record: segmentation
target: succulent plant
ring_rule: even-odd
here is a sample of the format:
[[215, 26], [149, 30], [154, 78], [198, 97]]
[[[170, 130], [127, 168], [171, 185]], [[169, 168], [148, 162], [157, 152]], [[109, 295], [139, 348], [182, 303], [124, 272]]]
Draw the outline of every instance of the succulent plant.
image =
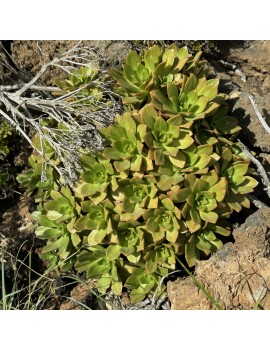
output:
[[253, 189], [259, 184], [255, 179], [248, 175], [249, 173], [249, 165], [250, 161], [246, 158], [242, 158], [232, 153], [232, 151], [228, 148], [223, 150], [219, 164], [217, 166], [219, 173], [223, 175], [226, 179], [228, 184], [228, 188], [225, 197], [226, 207], [222, 210], [225, 216], [225, 208], [226, 208], [228, 217], [233, 211], [240, 212], [243, 207], [250, 208], [250, 202], [247, 196], [245, 195], [253, 191]]
[[143, 53], [142, 58], [132, 50], [128, 55], [122, 70], [115, 69], [111, 71], [112, 77], [116, 80], [117, 86], [116, 90], [123, 98], [123, 104], [131, 104], [136, 108], [140, 108], [144, 104], [150, 101], [150, 92], [157, 88], [166, 86], [167, 83], [180, 84], [183, 78], [183, 74], [188, 74], [193, 73], [199, 76], [206, 74], [207, 71], [204, 66], [205, 61], [200, 61], [201, 51], [193, 58], [189, 56], [188, 51], [186, 47], [179, 49], [174, 43], [165, 50], [157, 45], [151, 47]]
[[134, 221], [128, 222], [119, 222], [116, 229], [117, 235], [112, 236], [111, 240], [117, 244], [118, 244], [120, 248], [121, 254], [125, 256], [129, 262], [136, 262], [144, 250], [145, 240], [145, 233], [142, 227], [140, 222]]
[[130, 297], [132, 302], [136, 302], [140, 301], [144, 299], [146, 295], [150, 294], [157, 289], [160, 281], [160, 276], [156, 273], [147, 273], [145, 269], [143, 268], [136, 268], [133, 274], [130, 275], [126, 281], [126, 287], [131, 290]]
[[42, 257], [45, 259], [49, 259], [54, 264], [58, 264], [60, 257], [60, 267], [64, 270], [69, 270], [76, 261], [74, 254], [78, 249], [78, 245], [81, 241], [81, 239], [74, 228], [74, 223], [78, 214], [80, 213], [81, 209], [77, 203], [71, 191], [68, 187], [63, 187], [59, 190], [61, 191], [51, 190], [50, 193], [51, 200], [45, 203], [43, 208], [40, 204], [38, 210], [33, 213], [33, 217], [38, 221], [39, 225], [38, 229], [36, 231], [36, 235], [42, 239], [48, 240], [46, 245], [42, 251]]
[[64, 95], [68, 93], [76, 91], [75, 95], [71, 95], [69, 99], [71, 101], [80, 102], [80, 106], [85, 106], [92, 111], [99, 110], [100, 106], [99, 102], [101, 102], [103, 97], [102, 89], [100, 87], [98, 81], [99, 69], [96, 67], [80, 67], [79, 69], [70, 71], [68, 79], [64, 80], [58, 80], [54, 83], [62, 90], [55, 92], [55, 95]]
[[185, 223], [182, 219], [182, 216], [180, 211], [169, 198], [164, 195], [160, 197], [161, 201], [161, 207], [154, 209], [148, 209], [143, 215], [145, 222], [145, 229], [151, 234], [153, 242], [156, 243], [166, 240], [170, 243], [175, 243], [180, 235], [186, 232], [187, 230]]
[[217, 110], [224, 98], [223, 94], [218, 94], [218, 79], [214, 79], [208, 80], [204, 77], [198, 79], [195, 75], [191, 73], [190, 76], [184, 76], [180, 87], [171, 83], [167, 83], [166, 92], [160, 89], [151, 91], [151, 103], [155, 108], [168, 116], [175, 115], [183, 117], [185, 121], [191, 121], [201, 119]]
[[109, 127], [100, 129], [100, 133], [105, 139], [105, 147], [106, 145], [106, 140], [108, 145], [104, 150], [103, 154], [104, 158], [115, 160], [113, 164], [115, 169], [119, 172], [122, 172], [131, 169], [132, 171], [149, 170], [153, 168], [151, 160], [148, 159], [147, 154], [143, 152], [143, 144], [140, 139], [140, 132], [135, 121], [132, 117], [130, 113], [126, 113], [122, 116], [118, 115], [115, 119], [115, 123]]
[[114, 174], [115, 172], [109, 160], [105, 159], [100, 156], [98, 161], [95, 157], [86, 154], [82, 154], [81, 159], [81, 165], [84, 171], [81, 175], [74, 189], [76, 193], [82, 197], [82, 199], [86, 197], [91, 196], [92, 200], [95, 205], [98, 205], [101, 201], [105, 199], [107, 194], [106, 190], [109, 184], [115, 181]]
[[[116, 192], [112, 195], [115, 201], [120, 204], [119, 208], [120, 217], [121, 221], [137, 220], [147, 208], [156, 208], [158, 205], [158, 199], [157, 194], [158, 190], [154, 183], [156, 179], [150, 175], [142, 179], [135, 177], [131, 179], [127, 178], [128, 179], [119, 180], [119, 187]], [[119, 209], [116, 206], [117, 211]]]
[[90, 200], [88, 200], [81, 202], [81, 211], [87, 214], [82, 216], [75, 222], [74, 227], [78, 232], [82, 232], [87, 230], [92, 232], [88, 236], [88, 245], [96, 245], [102, 243], [105, 237], [113, 231], [112, 225], [112, 221], [110, 217], [110, 210], [103, 205], [105, 204], [94, 205]]
[[78, 255], [78, 259], [74, 267], [80, 272], [87, 272], [87, 277], [99, 277], [98, 284], [98, 288], [100, 292], [105, 293], [109, 286], [116, 295], [120, 295], [122, 291], [122, 281], [119, 274], [119, 268], [122, 264], [120, 256], [119, 250], [117, 250], [115, 245], [111, 245], [105, 248], [101, 245], [91, 246], [88, 250], [84, 250]]
[[201, 228], [202, 221], [212, 223], [216, 223], [218, 219], [218, 215], [214, 210], [218, 207], [218, 203], [223, 201], [226, 193], [227, 183], [225, 177], [218, 177], [217, 173], [213, 170], [208, 173], [209, 174], [202, 175], [198, 178], [192, 174], [185, 175], [184, 185], [182, 188], [178, 185], [172, 187], [169, 193], [169, 196], [174, 203], [185, 203], [181, 208], [181, 212], [186, 221], [187, 227], [191, 233], [195, 232]]
[[[110, 289], [118, 296], [124, 288], [130, 289], [131, 302], [141, 301], [147, 294], [162, 293], [161, 278], [176, 269], [176, 257], [183, 255], [190, 267], [199, 259], [217, 251], [222, 246], [222, 236], [230, 235], [230, 224], [225, 221], [233, 211], [240, 211], [242, 206], [250, 206], [246, 194], [252, 192], [257, 183], [250, 175], [249, 161], [243, 156], [233, 141], [239, 130], [235, 120], [227, 115], [226, 96], [218, 93], [218, 79], [208, 80], [203, 61], [199, 61], [199, 55], [192, 59], [185, 48], [179, 49], [174, 45], [165, 50], [155, 46], [146, 51], [142, 58], [132, 51], [129, 55], [123, 72], [118, 70], [112, 72], [126, 103], [143, 108], [129, 111], [117, 116], [113, 125], [99, 130], [104, 139], [104, 149], [92, 155], [83, 150], [81, 156], [81, 172], [78, 181], [72, 189], [61, 185], [61, 179], [52, 178], [53, 183], [40, 191], [47, 196], [34, 215], [38, 222], [37, 235], [47, 241], [43, 255], [64, 269], [73, 267], [80, 272], [86, 272], [87, 277], [97, 279], [97, 288], [103, 293]], [[33, 177], [39, 171], [38, 160], [34, 158], [32, 164]], [[33, 190], [38, 186], [33, 180]], [[51, 153], [52, 160], [58, 162]]]
[[88, 67], [81, 67], [77, 70], [72, 70], [69, 75], [68, 79], [61, 81], [57, 81], [55, 82], [58, 87], [65, 91], [68, 91], [79, 87], [82, 85], [86, 85], [90, 83], [95, 80], [98, 76], [98, 68]]
[[185, 163], [185, 158], [182, 151], [194, 143], [192, 136], [192, 132], [184, 128], [181, 128], [182, 123], [182, 119], [178, 117], [173, 117], [167, 120], [158, 115], [154, 108], [148, 106], [142, 109], [141, 119], [143, 123], [140, 127], [142, 139], [146, 144], [149, 149], [148, 153], [148, 157], [155, 162], [155, 165], [164, 165], [166, 158], [169, 158], [170, 162], [176, 166], [182, 168]]
[[221, 225], [214, 224], [207, 224], [205, 228], [201, 228], [193, 234], [188, 234], [185, 245], [185, 255], [187, 262], [189, 266], [194, 266], [197, 260], [201, 259], [202, 253], [207, 257], [210, 253], [214, 253], [223, 246], [222, 241], [216, 236], [230, 236], [230, 226], [225, 221], [221, 221]]

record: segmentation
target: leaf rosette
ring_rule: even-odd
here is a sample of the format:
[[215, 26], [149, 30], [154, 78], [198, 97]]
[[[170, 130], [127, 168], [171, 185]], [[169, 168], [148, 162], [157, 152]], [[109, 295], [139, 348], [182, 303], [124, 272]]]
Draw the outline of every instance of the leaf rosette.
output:
[[147, 232], [151, 233], [153, 242], [158, 243], [166, 240], [171, 243], [175, 243], [180, 235], [187, 231], [185, 224], [181, 218], [181, 213], [179, 209], [175, 206], [171, 199], [170, 199], [164, 195], [160, 197], [162, 198], [161, 203], [162, 205], [155, 209], [148, 209], [143, 215], [145, 222], [145, 228]]
[[101, 293], [105, 293], [108, 288], [111, 288], [112, 292], [117, 295], [121, 295], [123, 283], [121, 277], [119, 273], [119, 265], [121, 268], [122, 261], [119, 257], [120, 254], [118, 249], [114, 250], [116, 246], [112, 245], [105, 249], [102, 245], [96, 245], [84, 250], [79, 254], [75, 266], [78, 272], [86, 272], [88, 278], [97, 278], [98, 280], [97, 285], [98, 289]]
[[154, 90], [151, 93], [151, 105], [166, 116], [180, 116], [187, 122], [205, 118], [205, 117], [214, 113], [220, 106], [224, 102], [224, 98], [222, 94], [218, 94], [218, 79], [213, 79], [207, 80], [205, 76], [199, 79], [192, 73], [188, 76], [184, 76], [181, 86], [177, 86], [173, 84], [167, 84], [166, 90], [162, 89]]
[[227, 148], [222, 151], [221, 157], [219, 171], [226, 179], [228, 184], [228, 189], [226, 193], [225, 200], [227, 204], [227, 208], [229, 213], [233, 211], [240, 212], [243, 207], [250, 208], [250, 202], [246, 194], [253, 192], [258, 183], [255, 179], [248, 175], [250, 161], [242, 158], [238, 157], [231, 152], [229, 148]]
[[181, 128], [182, 120], [180, 117], [174, 117], [166, 120], [159, 116], [153, 108], [147, 105], [141, 112], [141, 119], [142, 123], [140, 126], [144, 133], [142, 134], [142, 138], [149, 150], [148, 155], [149, 158], [154, 161], [155, 165], [163, 165], [167, 156], [171, 163], [181, 168], [185, 165], [185, 158], [181, 150], [188, 148], [194, 141], [191, 136], [192, 132], [184, 128]]
[[158, 198], [157, 194], [158, 190], [155, 184], [156, 180], [153, 176], [150, 175], [143, 178], [144, 179], [136, 178], [119, 180], [119, 187], [116, 192], [113, 193], [112, 196], [116, 203], [114, 211], [120, 214], [120, 221], [131, 221], [136, 220], [141, 217], [144, 212], [147, 208], [158, 208]]
[[118, 115], [115, 120], [115, 124], [107, 128], [100, 129], [100, 132], [109, 146], [105, 147], [102, 157], [113, 160], [113, 164], [117, 172], [123, 172], [127, 170], [135, 171], [147, 171], [153, 169], [153, 166], [151, 161], [143, 151], [143, 144], [140, 138], [139, 129], [138, 131], [136, 121], [130, 113], [126, 113], [122, 116]]
[[35, 232], [38, 237], [47, 240], [47, 244], [42, 248], [42, 257], [45, 259], [49, 259], [55, 266], [60, 258], [60, 266], [63, 271], [70, 269], [76, 260], [76, 256], [75, 254], [78, 249], [78, 245], [81, 243], [81, 239], [77, 233], [73, 226], [77, 216], [80, 212], [80, 207], [75, 201], [75, 199], [72, 195], [70, 190], [66, 187], [62, 187], [60, 192], [53, 190], [51, 192], [51, 196], [52, 200], [44, 204], [44, 206], [39, 205], [39, 211], [34, 212], [33, 216], [38, 222], [39, 226]]
[[147, 252], [145, 256], [144, 257], [145, 263], [145, 269], [147, 273], [153, 273], [157, 271], [158, 267], [165, 268], [169, 270], [175, 270], [175, 265], [176, 261], [175, 257], [175, 253], [169, 245], [164, 244], [160, 244], [155, 246]]
[[[146, 295], [148, 295], [151, 291], [155, 291], [158, 287], [158, 285], [161, 279], [160, 275], [156, 273], [147, 273], [145, 269], [140, 267], [141, 268], [136, 268], [126, 281], [124, 286], [131, 290], [130, 297], [132, 302], [135, 303], [144, 299]], [[158, 294], [159, 292], [158, 296], [162, 291], [160, 287]]]
[[200, 229], [194, 233], [187, 236], [185, 247], [185, 257], [187, 262], [189, 266], [194, 266], [197, 260], [199, 260], [202, 256], [207, 257], [211, 252], [214, 253], [223, 246], [222, 241], [217, 236], [229, 236], [231, 232], [229, 224], [224, 221], [220, 221], [216, 224], [209, 224], [204, 228]]
[[127, 257], [128, 261], [132, 262], [136, 262], [141, 258], [141, 254], [144, 250], [145, 242], [145, 238], [144, 231], [141, 227], [141, 223], [135, 221], [131, 222], [131, 220], [129, 223], [125, 222], [119, 222], [117, 229], [117, 237], [116, 241], [119, 246], [122, 254]]
[[80, 216], [76, 222], [75, 221], [74, 227], [78, 232], [82, 232], [86, 231], [88, 233], [88, 245], [96, 245], [101, 243], [107, 235], [113, 232], [111, 214], [111, 209], [107, 207], [105, 202], [99, 203], [101, 204], [95, 205], [91, 200], [81, 201], [81, 209], [84, 214]]
[[181, 212], [186, 221], [188, 229], [193, 233], [200, 229], [203, 221], [212, 223], [216, 223], [218, 219], [218, 215], [215, 210], [217, 209], [218, 203], [222, 202], [226, 194], [227, 184], [225, 177], [219, 177], [215, 171], [211, 171], [207, 174], [203, 175], [199, 178], [192, 174], [187, 174], [185, 177], [184, 185], [183, 189], [178, 186], [172, 187], [173, 188], [167, 193], [174, 203], [185, 203], [181, 207]]
[[95, 157], [89, 155], [83, 154], [81, 157], [81, 162], [83, 170], [78, 181], [74, 190], [78, 196], [82, 197], [82, 199], [87, 198], [91, 198], [92, 202], [97, 205], [107, 197], [107, 189], [109, 185], [114, 189], [118, 187], [117, 182], [115, 178], [115, 172], [110, 160], [104, 158], [99, 154]]

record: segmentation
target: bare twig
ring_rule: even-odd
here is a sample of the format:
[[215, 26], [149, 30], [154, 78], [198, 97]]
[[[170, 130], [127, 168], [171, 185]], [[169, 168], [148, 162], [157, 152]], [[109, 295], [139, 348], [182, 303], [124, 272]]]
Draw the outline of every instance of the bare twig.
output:
[[262, 181], [265, 186], [265, 189], [264, 189], [267, 193], [270, 199], [270, 181], [266, 172], [260, 161], [254, 157], [244, 144], [238, 139], [238, 140], [240, 147], [245, 155], [256, 165], [257, 169], [258, 172], [261, 177]]
[[256, 115], [264, 128], [267, 132], [268, 133], [270, 134], [270, 128], [267, 124], [264, 117], [263, 117], [259, 111], [258, 107], [253, 96], [251, 95], [249, 95], [249, 98], [256, 114]]
[[[56, 92], [60, 92], [61, 90], [60, 88], [56, 87], [40, 85], [32, 85], [29, 89], [29, 90], [38, 91], [43, 91]], [[23, 83], [19, 84], [11, 85], [4, 86], [6, 85], [0, 85], [0, 91], [15, 91], [20, 89], [26, 84], [22, 84]]]
[[260, 209], [261, 208], [268, 208], [268, 206], [264, 203], [258, 199], [253, 195], [250, 195], [249, 193], [248, 197], [253, 204], [258, 208]]

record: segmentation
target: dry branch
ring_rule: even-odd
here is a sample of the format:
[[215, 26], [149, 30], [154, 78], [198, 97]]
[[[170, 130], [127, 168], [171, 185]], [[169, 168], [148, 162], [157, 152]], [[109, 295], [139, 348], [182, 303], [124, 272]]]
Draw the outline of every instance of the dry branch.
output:
[[253, 156], [252, 154], [242, 142], [238, 139], [238, 140], [240, 147], [245, 155], [256, 165], [257, 169], [258, 172], [261, 178], [264, 185], [265, 185], [265, 189], [263, 189], [267, 192], [269, 199], [270, 197], [270, 181], [266, 172], [260, 161]]
[[[26, 82], [26, 76], [17, 84], [4, 86], [0, 85], [0, 116], [14, 127], [16, 131], [20, 133], [37, 152], [41, 153], [44, 159], [44, 170], [47, 164], [51, 164], [62, 177], [65, 182], [71, 184], [76, 180], [77, 171], [79, 167], [80, 148], [87, 148], [92, 151], [102, 148], [102, 139], [98, 132], [98, 128], [107, 126], [113, 121], [115, 114], [119, 112], [120, 108], [113, 95], [110, 81], [103, 81], [100, 76], [90, 83], [86, 84], [75, 90], [56, 97], [50, 94], [61, 90], [57, 87], [51, 87], [39, 85], [39, 80], [49, 67], [58, 67], [70, 75], [74, 69], [84, 66], [97, 68], [99, 63], [103, 58], [97, 55], [93, 48], [81, 46], [80, 41], [76, 46], [45, 64], [45, 55], [38, 46], [42, 64], [40, 71], [31, 79]], [[36, 149], [29, 135], [29, 128], [39, 136], [41, 143], [45, 140], [51, 145], [64, 166], [58, 167], [51, 163], [46, 157], [45, 153]], [[78, 99], [77, 94], [83, 89], [98, 86], [101, 92], [98, 100], [96, 95], [90, 96], [87, 102], [83, 99]], [[45, 126], [40, 123], [40, 118], [48, 117], [64, 126], [65, 131]], [[12, 69], [5, 60], [0, 56], [0, 64]], [[89, 109], [89, 102], [97, 109]], [[103, 70], [100, 74], [107, 74]], [[76, 100], [71, 98], [76, 96]]]
[[257, 209], [264, 208], [268, 208], [268, 206], [253, 195], [248, 195], [249, 200], [253, 203], [255, 207], [259, 208]]
[[268, 133], [270, 134], [270, 128], [267, 124], [264, 118], [259, 111], [258, 107], [253, 96], [249, 95], [249, 98], [256, 114], [256, 115], [264, 128], [267, 132]]

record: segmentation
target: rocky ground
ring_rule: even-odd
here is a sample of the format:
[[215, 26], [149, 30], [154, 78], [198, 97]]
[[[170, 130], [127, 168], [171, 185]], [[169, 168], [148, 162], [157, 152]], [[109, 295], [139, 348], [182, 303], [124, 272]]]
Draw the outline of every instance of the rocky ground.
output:
[[[270, 309], [270, 248], [269, 244], [270, 230], [270, 200], [261, 184], [255, 191], [255, 196], [266, 205], [258, 210], [253, 204], [249, 210], [244, 210], [241, 214], [232, 217], [233, 232], [225, 246], [209, 259], [198, 263], [193, 271], [196, 277], [225, 309]], [[270, 137], [257, 118], [248, 96], [252, 94], [267, 122], [270, 126], [270, 41], [221, 41], [214, 43], [214, 47], [203, 54], [209, 62], [213, 74], [220, 79], [220, 90], [231, 95], [230, 106], [232, 116], [237, 117], [243, 130], [238, 138], [253, 151], [264, 167], [270, 178]], [[44, 307], [55, 309], [83, 309], [87, 307], [97, 309], [106, 308], [129, 309], [157, 307], [161, 309], [213, 309], [214, 307], [204, 294], [195, 284], [191, 278], [183, 274], [167, 282], [168, 299], [154, 305], [151, 301], [139, 306], [131, 306], [127, 295], [117, 299], [110, 295], [103, 301], [98, 301], [93, 294], [94, 282], [85, 285], [69, 281], [65, 278], [59, 277], [55, 280], [58, 288], [49, 286], [54, 292]], [[37, 274], [42, 274], [44, 267], [38, 255], [42, 242], [36, 238], [31, 230], [31, 212], [35, 209], [31, 199], [15, 193], [12, 197], [0, 200], [0, 247], [14, 256], [19, 252], [19, 259], [25, 260], [30, 249], [32, 253], [32, 267]], [[36, 74], [40, 66], [40, 56], [35, 41], [14, 41], [5, 45], [11, 55], [29, 74]], [[92, 46], [107, 58], [105, 65], [112, 67], [120, 65], [133, 44], [125, 41], [88, 41], [84, 44]], [[44, 41], [39, 44], [42, 50], [49, 58], [72, 47], [75, 41]], [[14, 282], [14, 264], [5, 256], [5, 273], [7, 288], [11, 289]], [[19, 153], [15, 160], [18, 168], [23, 168], [26, 163], [27, 155], [31, 150], [25, 147], [23, 152]], [[59, 72], [53, 70], [43, 77], [43, 83], [50, 85]], [[5, 78], [5, 69], [0, 66], [0, 85]], [[20, 279], [24, 281], [26, 273], [22, 270]]]

